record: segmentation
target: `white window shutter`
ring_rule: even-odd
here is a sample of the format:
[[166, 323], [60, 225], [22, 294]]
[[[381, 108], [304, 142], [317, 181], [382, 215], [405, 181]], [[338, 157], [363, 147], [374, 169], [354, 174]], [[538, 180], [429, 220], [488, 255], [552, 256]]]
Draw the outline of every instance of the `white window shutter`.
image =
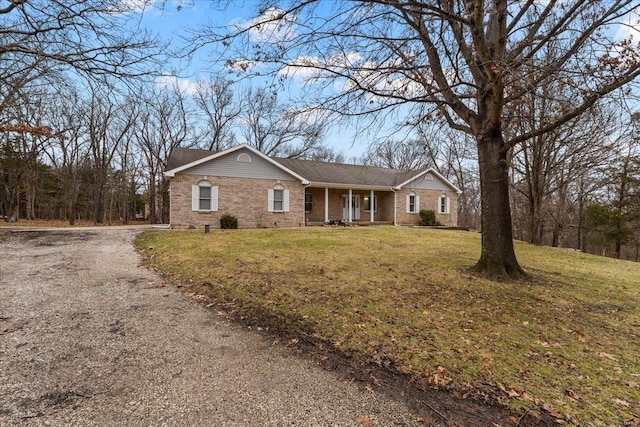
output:
[[446, 199], [446, 213], [449, 214], [450, 212], [450, 199], [448, 196]]
[[406, 198], [406, 213], [410, 213], [410, 195], [407, 195]]
[[274, 190], [272, 189], [268, 189], [268, 212], [273, 212], [274, 198]]
[[418, 195], [416, 195], [415, 198], [415, 208], [414, 213], [420, 212], [420, 199]]
[[192, 211], [198, 211], [199, 209], [199, 199], [200, 193], [199, 186], [197, 185], [193, 185], [192, 188]]
[[283, 190], [283, 210], [284, 212], [288, 212], [289, 210], [289, 191], [290, 190], [287, 189]]
[[213, 186], [212, 188], [211, 186], [211, 211], [218, 211], [218, 188], [217, 186]]

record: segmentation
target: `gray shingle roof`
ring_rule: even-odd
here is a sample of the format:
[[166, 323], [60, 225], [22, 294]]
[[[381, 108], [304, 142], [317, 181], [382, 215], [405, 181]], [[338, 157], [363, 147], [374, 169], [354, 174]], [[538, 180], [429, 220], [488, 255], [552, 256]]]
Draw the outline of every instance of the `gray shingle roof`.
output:
[[[287, 169], [303, 177], [311, 183], [323, 183], [341, 185], [388, 187], [394, 187], [406, 181], [420, 172], [418, 171], [406, 171], [377, 167], [326, 162], [272, 157], [272, 159]], [[167, 170], [171, 170], [214, 154], [212, 151], [177, 147], [173, 149], [172, 153], [167, 162]]]
[[167, 160], [166, 170], [171, 170], [203, 158], [214, 154], [214, 152], [207, 150], [193, 149], [177, 147], [172, 150], [171, 154]]
[[418, 173], [378, 167], [333, 163], [305, 160], [282, 158], [272, 158], [276, 161], [288, 169], [302, 176], [312, 183], [323, 183], [357, 185], [388, 187], [392, 187], [402, 183]]

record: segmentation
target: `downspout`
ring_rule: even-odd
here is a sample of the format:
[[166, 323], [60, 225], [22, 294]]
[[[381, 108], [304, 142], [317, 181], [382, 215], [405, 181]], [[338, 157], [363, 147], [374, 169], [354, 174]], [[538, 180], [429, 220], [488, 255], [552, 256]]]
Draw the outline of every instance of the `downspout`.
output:
[[169, 191], [168, 189], [169, 197], [169, 229], [173, 228], [172, 227], [172, 199], [171, 195], [172, 191], [172, 186], [173, 180], [169, 180]]

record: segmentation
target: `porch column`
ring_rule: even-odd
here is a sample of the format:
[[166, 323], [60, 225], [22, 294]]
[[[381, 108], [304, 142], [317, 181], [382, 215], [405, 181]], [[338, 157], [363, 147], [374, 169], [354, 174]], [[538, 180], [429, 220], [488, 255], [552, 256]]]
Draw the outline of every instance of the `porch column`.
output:
[[393, 222], [394, 226], [398, 225], [397, 222], [397, 194], [396, 190], [393, 190], [392, 188], [392, 190], [394, 194], [394, 218]]
[[348, 222], [351, 223], [352, 221], [352, 190], [353, 189], [349, 188], [348, 195]]
[[374, 206], [375, 208], [374, 199], [374, 190], [371, 190], [370, 193], [370, 201], [369, 205], [370, 209], [370, 222], [374, 223], [374, 217], [375, 219], [374, 212]]
[[329, 223], [329, 188], [325, 186], [325, 190], [324, 195], [325, 195], [324, 202], [324, 218], [325, 223]]

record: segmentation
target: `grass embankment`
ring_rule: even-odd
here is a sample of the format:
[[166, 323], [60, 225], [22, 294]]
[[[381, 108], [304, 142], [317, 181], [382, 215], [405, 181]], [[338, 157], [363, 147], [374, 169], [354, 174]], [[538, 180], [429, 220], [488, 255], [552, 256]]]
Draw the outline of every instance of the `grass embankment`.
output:
[[271, 230], [235, 230], [210, 232], [149, 232], [139, 237], [138, 246], [149, 258], [151, 265], [173, 279], [191, 285], [193, 290], [233, 304], [244, 315], [278, 322], [282, 329], [327, 344], [358, 361], [378, 363], [408, 374], [424, 384], [447, 388], [459, 395], [491, 396], [518, 413], [544, 411], [561, 420], [581, 425], [620, 425], [626, 422], [640, 422], [640, 265], [564, 250], [517, 243], [516, 249], [521, 264], [533, 277], [527, 282], [495, 283], [464, 271], [479, 258], [480, 235], [470, 232], [391, 227], [319, 228]]

